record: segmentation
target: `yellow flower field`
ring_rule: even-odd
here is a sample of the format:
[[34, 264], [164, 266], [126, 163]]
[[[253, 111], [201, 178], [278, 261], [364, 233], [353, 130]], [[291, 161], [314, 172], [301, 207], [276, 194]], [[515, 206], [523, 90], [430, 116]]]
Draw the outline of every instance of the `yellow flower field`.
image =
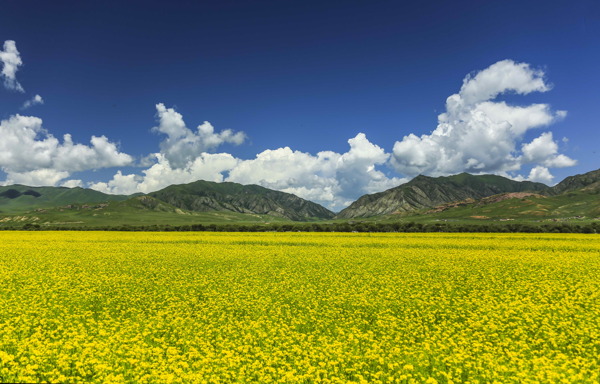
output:
[[600, 239], [599, 235], [533, 234], [423, 234], [199, 233], [37, 232], [0, 232], [0, 382], [215, 383], [349, 383], [598, 383], [600, 379]]

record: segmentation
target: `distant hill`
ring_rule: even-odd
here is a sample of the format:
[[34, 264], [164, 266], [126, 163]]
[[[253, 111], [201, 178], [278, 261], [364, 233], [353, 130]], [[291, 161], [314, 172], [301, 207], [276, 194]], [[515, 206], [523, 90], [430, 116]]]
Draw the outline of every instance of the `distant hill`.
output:
[[227, 211], [239, 213], [269, 215], [299, 221], [305, 221], [315, 219], [329, 219], [334, 217], [334, 213], [319, 205], [291, 194], [272, 190], [256, 185], [243, 185], [229, 182], [219, 183], [200, 180], [189, 184], [173, 185], [148, 195], [175, 207], [193, 212]]
[[553, 221], [568, 221], [583, 222], [600, 218], [600, 169], [585, 174], [568, 177], [560, 183], [553, 187], [540, 192], [516, 192], [502, 193], [479, 199], [469, 199], [442, 204], [432, 209], [419, 211], [404, 219], [410, 220], [423, 221], [507, 221], [513, 220], [534, 222]]
[[11, 186], [0, 187], [0, 227], [19, 228], [28, 223], [46, 226], [82, 227], [149, 226], [212, 224], [259, 224], [338, 219], [343, 220], [364, 219], [368, 221], [432, 223], [443, 221], [466, 223], [496, 221], [536, 222], [555, 221], [596, 222], [600, 217], [600, 169], [585, 174], [568, 177], [552, 188], [540, 183], [518, 182], [499, 176], [462, 174], [445, 177], [434, 177], [419, 176], [407, 183], [383, 192], [363, 196], [337, 215], [321, 206], [293, 195], [253, 185], [199, 181], [187, 184], [173, 185], [147, 195], [109, 195], [93, 190], [80, 188]]
[[236, 213], [227, 211], [192, 212], [175, 207], [150, 196], [142, 195], [125, 200], [99, 203], [71, 204], [56, 207], [38, 208], [22, 212], [14, 212], [10, 214], [0, 214], [0, 228], [20, 228], [27, 224], [37, 224], [43, 228], [47, 226], [69, 228], [78, 227], [111, 228], [125, 226], [135, 226], [139, 227], [152, 226], [164, 227], [186, 225], [209, 224], [247, 224], [290, 223], [289, 219], [265, 215]]
[[[187, 223], [195, 220], [210, 222], [269, 222], [281, 220], [307, 221], [333, 218], [334, 213], [317, 204], [300, 198], [294, 195], [272, 190], [255, 185], [246, 186], [234, 183], [219, 183], [204, 181], [199, 181], [188, 184], [173, 185], [156, 192], [146, 195], [138, 194], [129, 196], [121, 195], [109, 195], [91, 189], [56, 187], [31, 187], [20, 185], [0, 187], [0, 214], [18, 216], [20, 221], [30, 217], [40, 221], [77, 223], [83, 220], [84, 223], [93, 222], [101, 224], [143, 223], [145, 221], [160, 222], [159, 217], [163, 216], [166, 222]], [[9, 217], [6, 222], [15, 221]]]
[[22, 185], [0, 186], [0, 212], [7, 213], [28, 210], [38, 208], [42, 208], [74, 204], [80, 204], [106, 202], [113, 201], [122, 201], [132, 197], [124, 195], [110, 195], [98, 191], [76, 187], [77, 188], [55, 187], [31, 187]]
[[470, 199], [476, 200], [501, 193], [512, 192], [545, 192], [551, 188], [543, 184], [525, 181], [516, 181], [496, 175], [472, 175], [465, 172], [457, 175], [434, 178], [420, 175], [407, 183], [383, 192], [363, 196], [339, 213], [335, 218], [342, 219], [361, 218], [398, 213], [405, 213], [427, 208], [433, 208], [440, 205]]
[[419, 213], [415, 216], [406, 218], [422, 221], [466, 221], [473, 220], [484, 221], [488, 220], [497, 221], [517, 220], [524, 221], [553, 221], [590, 220], [600, 217], [600, 196], [598, 192], [590, 193], [583, 190], [579, 190], [551, 196], [534, 193], [510, 193], [495, 195], [475, 201], [462, 201], [439, 206], [428, 211]]
[[587, 189], [589, 192], [594, 190], [599, 191], [600, 189], [600, 169], [586, 173], [568, 177], [550, 189], [549, 194], [556, 195], [572, 191]]

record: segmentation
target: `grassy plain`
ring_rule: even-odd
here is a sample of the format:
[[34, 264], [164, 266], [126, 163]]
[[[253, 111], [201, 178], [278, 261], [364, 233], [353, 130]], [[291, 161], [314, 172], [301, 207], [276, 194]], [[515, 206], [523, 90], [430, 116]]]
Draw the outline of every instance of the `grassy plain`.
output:
[[170, 382], [395, 383], [535, 383], [539, 382], [598, 383], [600, 372], [600, 241], [599, 235], [534, 234], [406, 234], [226, 233], [0, 232], [0, 382], [105, 382], [166, 383]]

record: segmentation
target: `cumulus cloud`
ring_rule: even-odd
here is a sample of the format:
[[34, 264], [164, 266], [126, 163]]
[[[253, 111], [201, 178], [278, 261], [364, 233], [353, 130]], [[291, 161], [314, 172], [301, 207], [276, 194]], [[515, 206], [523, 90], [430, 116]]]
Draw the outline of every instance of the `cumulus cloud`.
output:
[[142, 175], [130, 174], [125, 175], [119, 170], [109, 182], [98, 182], [90, 184], [90, 188], [106, 193], [119, 194], [130, 194], [138, 192], [146, 193], [158, 190], [173, 184], [181, 184], [201, 180], [220, 182], [224, 181], [224, 177], [223, 173], [235, 167], [239, 160], [234, 158], [232, 155], [223, 153], [214, 154], [202, 153], [192, 161], [182, 168], [173, 167], [164, 154], [154, 154], [156, 163], [147, 169], [142, 171]]
[[459, 95], [460, 101], [466, 104], [475, 104], [481, 101], [493, 99], [499, 95], [508, 91], [512, 91], [519, 94], [527, 94], [533, 92], [543, 92], [547, 91], [552, 87], [544, 81], [544, 71], [532, 69], [528, 63], [516, 63], [511, 60], [504, 60], [496, 63], [484, 70], [477, 73], [475, 76], [467, 75], [464, 80]]
[[32, 99], [26, 101], [21, 108], [23, 110], [27, 109], [35, 105], [45, 104], [43, 99], [40, 95], [36, 94]]
[[83, 187], [83, 181], [78, 179], [71, 179], [69, 180], [63, 181], [60, 185], [60, 186], [69, 188], [82, 187]]
[[523, 157], [526, 162], [542, 164], [546, 167], [557, 167], [555, 168], [567, 167], [576, 165], [576, 161], [562, 154], [558, 154], [558, 146], [557, 142], [553, 140], [553, 134], [550, 132], [545, 132], [530, 142], [523, 145], [522, 147]]
[[255, 159], [243, 161], [229, 173], [228, 181], [232, 181], [244, 184], [257, 184], [270, 188], [294, 194], [299, 196], [328, 206], [333, 209], [338, 209], [347, 205], [362, 194], [376, 192], [396, 186], [407, 180], [397, 178], [389, 178], [382, 172], [376, 169], [376, 166], [385, 164], [390, 156], [382, 148], [371, 143], [362, 132], [348, 141], [350, 148], [348, 152], [341, 154], [329, 151], [320, 152], [315, 155], [297, 151], [293, 151], [288, 147], [265, 151], [257, 155]]
[[[466, 171], [473, 173], [495, 173], [521, 180], [526, 178], [515, 174], [523, 168], [530, 169], [528, 180], [550, 183], [553, 178], [549, 168], [573, 166], [576, 161], [559, 152], [559, 146], [551, 132], [544, 132], [527, 143], [525, 138], [532, 129], [544, 127], [566, 117], [566, 111], [556, 111], [546, 104], [516, 106], [495, 99], [500, 95], [510, 93], [524, 95], [534, 92], [545, 92], [551, 89], [542, 71], [531, 68], [528, 64], [504, 60], [465, 78], [459, 92], [446, 99], [446, 111], [438, 116], [438, 126], [429, 134], [420, 135], [409, 134], [395, 143], [391, 154], [368, 140], [363, 132], [348, 140], [349, 149], [345, 152], [324, 151], [314, 154], [298, 151], [288, 147], [266, 150], [249, 159], [239, 159], [228, 153], [210, 153], [223, 144], [242, 144], [246, 138], [245, 132], [217, 131], [207, 121], [192, 130], [187, 127], [181, 114], [161, 103], [156, 105], [158, 123], [152, 130], [164, 136], [160, 144], [160, 152], [143, 157], [138, 166], [147, 168], [138, 173], [126, 173], [120, 170], [108, 181], [98, 181], [87, 185], [102, 192], [118, 194], [147, 193], [175, 184], [187, 183], [202, 179], [217, 182], [230, 181], [245, 184], [254, 184], [294, 194], [337, 211], [364, 194], [377, 192], [400, 185], [416, 174], [445, 175]], [[89, 145], [75, 144], [69, 134], [61, 142], [42, 128], [42, 122], [39, 118], [16, 115], [0, 123], [0, 167], [7, 175], [7, 180], [31, 185], [56, 184], [73, 187], [82, 185], [81, 180], [65, 180], [74, 172], [99, 168], [132, 165], [132, 156], [119, 152], [116, 145], [103, 136], [93, 136]], [[407, 179], [386, 174], [393, 168]]]
[[3, 169], [7, 174], [6, 182], [5, 180], [4, 185], [19, 184], [30, 186], [54, 186], [61, 180], [69, 176], [69, 172], [47, 168], [18, 172], [4, 168]]
[[551, 184], [554, 177], [546, 167], [542, 166], [537, 166], [532, 168], [528, 177], [527, 180], [536, 182], [540, 182], [548, 185]]
[[17, 50], [15, 41], [11, 40], [6, 40], [4, 43], [4, 48], [0, 52], [0, 61], [3, 65], [1, 75], [4, 80], [4, 84], [5, 88], [18, 91], [19, 92], [24, 92], [23, 88], [16, 78], [16, 73], [18, 69], [23, 63], [21, 59], [19, 51]]
[[91, 188], [108, 193], [130, 194], [136, 192], [152, 192], [172, 184], [187, 183], [202, 179], [215, 182], [229, 181], [244, 184], [256, 184], [269, 188], [295, 194], [303, 198], [320, 203], [334, 210], [341, 209], [363, 194], [375, 192], [394, 187], [408, 180], [394, 177], [389, 178], [375, 166], [385, 164], [389, 157], [382, 148], [369, 142], [365, 135], [361, 133], [348, 141], [350, 147], [349, 151], [342, 154], [330, 151], [319, 152], [315, 155], [293, 150], [287, 147], [263, 151], [253, 159], [245, 160], [238, 159], [227, 153], [203, 153], [181, 168], [173, 167], [165, 154], [156, 154], [156, 164], [143, 171], [142, 175], [117, 173], [110, 182], [101, 182], [90, 184]]
[[30, 185], [55, 185], [61, 180], [67, 177], [73, 172], [128, 165], [133, 161], [132, 157], [119, 151], [116, 144], [111, 142], [104, 136], [91, 136], [90, 145], [86, 145], [74, 143], [70, 134], [64, 135], [62, 143], [42, 127], [42, 120], [36, 117], [28, 116], [22, 116], [18, 114], [0, 122], [0, 167], [7, 175], [7, 183], [18, 183]]
[[156, 106], [159, 125], [153, 128], [154, 131], [162, 133], [168, 136], [160, 143], [161, 152], [173, 167], [182, 168], [186, 166], [198, 156], [204, 152], [215, 149], [222, 144], [227, 143], [238, 145], [244, 142], [246, 135], [242, 132], [235, 133], [231, 130], [227, 129], [220, 132], [215, 132], [214, 127], [207, 121], [197, 127], [196, 133], [186, 127], [182, 115], [171, 108], [166, 108], [164, 104], [160, 103]]
[[[499, 101], [492, 101], [498, 96], [505, 93], [528, 94], [532, 92], [546, 92], [552, 87], [546, 82], [542, 71], [533, 69], [527, 63], [517, 63], [511, 60], [505, 60], [496, 63], [472, 76], [465, 77], [459, 93], [449, 96], [446, 102], [446, 112], [438, 116], [438, 125], [432, 133], [419, 136], [410, 134], [394, 144], [391, 164], [396, 170], [405, 175], [429, 174], [435, 176], [452, 174], [465, 171], [475, 173], [496, 173], [500, 174], [521, 169], [524, 163], [539, 162], [547, 167], [566, 166], [574, 165], [575, 161], [557, 152], [558, 147], [547, 149], [542, 155], [538, 141], [522, 148], [524, 153], [519, 153], [518, 145], [523, 139], [524, 134], [531, 129], [547, 126], [565, 117], [566, 111], [552, 111], [548, 104], [534, 104], [526, 106], [515, 106]], [[551, 135], [541, 139], [545, 145], [555, 145]]]

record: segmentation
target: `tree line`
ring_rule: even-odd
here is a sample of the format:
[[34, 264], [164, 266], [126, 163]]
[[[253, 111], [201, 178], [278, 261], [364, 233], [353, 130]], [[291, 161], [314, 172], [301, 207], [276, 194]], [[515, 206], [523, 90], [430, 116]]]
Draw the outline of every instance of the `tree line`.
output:
[[105, 226], [57, 226], [28, 223], [20, 227], [13, 226], [9, 227], [0, 227], [0, 230], [41, 230], [72, 231], [150, 231], [172, 232], [355, 232], [359, 233], [372, 232], [392, 233], [397, 232], [464, 232], [489, 233], [600, 233], [600, 222], [580, 224], [563, 223], [529, 224], [523, 223], [493, 224], [430, 223], [398, 222], [383, 223], [378, 222], [336, 222], [332, 223], [283, 223], [261, 224], [215, 224], [163, 225], [127, 225]]

